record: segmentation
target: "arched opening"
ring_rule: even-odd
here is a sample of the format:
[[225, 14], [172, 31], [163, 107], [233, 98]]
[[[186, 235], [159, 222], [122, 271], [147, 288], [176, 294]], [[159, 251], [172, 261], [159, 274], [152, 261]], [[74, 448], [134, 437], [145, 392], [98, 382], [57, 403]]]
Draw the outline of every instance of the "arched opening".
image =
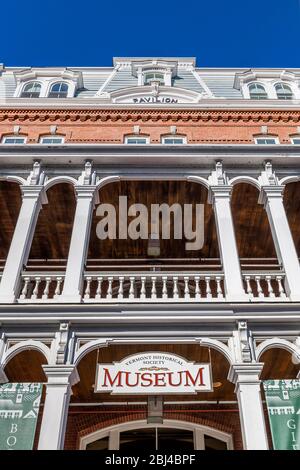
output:
[[[33, 349], [27, 349], [16, 353], [7, 363], [4, 370], [9, 383], [29, 383], [33, 384], [40, 383], [46, 383], [47, 379], [43, 370], [42, 365], [47, 364], [47, 361], [45, 357], [40, 351]], [[35, 434], [33, 449], [37, 449], [43, 410], [43, 406], [45, 401], [46, 391], [46, 387], [43, 387]]]
[[6, 261], [19, 213], [22, 201], [20, 188], [19, 184], [12, 182], [4, 181], [0, 181], [0, 211], [1, 215], [0, 234], [0, 251], [1, 269], [3, 269]]
[[[114, 299], [141, 298], [139, 299], [158, 298], [169, 299], [174, 295], [184, 299], [185, 295], [192, 297], [206, 297], [210, 293], [214, 297], [221, 297], [223, 293], [223, 278], [215, 278], [221, 270], [215, 222], [212, 206], [207, 201], [207, 189], [200, 184], [183, 181], [150, 181], [121, 181], [108, 184], [99, 191], [100, 204], [108, 204], [115, 209], [113, 215], [116, 221], [116, 231], [106, 239], [99, 237], [99, 226], [108, 213], [99, 215], [99, 205], [93, 215], [88, 253], [86, 279], [83, 296], [88, 300], [97, 298]], [[134, 204], [141, 204], [145, 209], [146, 217], [143, 224], [145, 230], [143, 237], [133, 238], [128, 228], [136, 219], [140, 212], [127, 216]], [[166, 212], [163, 216], [160, 211], [158, 225], [153, 224], [152, 216], [156, 207], [164, 204]], [[184, 271], [187, 271], [187, 264], [192, 275], [184, 280]], [[125, 232], [121, 232], [120, 216], [125, 226]], [[198, 279], [194, 275], [207, 272], [207, 280], [204, 275]], [[197, 233], [192, 240], [188, 229]], [[120, 197], [126, 199], [125, 206], [121, 206]], [[176, 217], [172, 209], [175, 205], [178, 210]], [[196, 213], [196, 204], [199, 204], [199, 213]], [[141, 233], [141, 225], [136, 232]], [[164, 285], [163, 275], [167, 276]]]
[[258, 203], [259, 192], [257, 188], [250, 184], [246, 183], [239, 183], [234, 186], [232, 194], [231, 206], [238, 252], [240, 260], [245, 289], [251, 298], [275, 298], [283, 295], [283, 273], [277, 257], [267, 214], [262, 204]]
[[144, 450], [169, 451], [176, 449], [180, 452], [198, 450], [222, 450], [233, 449], [233, 440], [231, 434], [216, 430], [207, 426], [176, 420], [165, 420], [164, 424], [159, 424], [153, 425], [144, 420], [140, 420], [109, 427], [89, 434], [81, 438], [79, 446], [80, 450], [120, 450], [124, 452], [133, 451], [140, 447]]
[[288, 221], [294, 242], [298, 258], [300, 258], [300, 226], [299, 222], [300, 218], [300, 181], [296, 182], [292, 182], [287, 184], [284, 192], [284, 199], [283, 199]]
[[25, 300], [44, 299], [48, 301], [56, 298], [61, 293], [63, 285], [63, 277], [65, 272], [72, 232], [76, 203], [75, 198], [74, 187], [68, 183], [58, 183], [49, 188], [47, 192], [48, 204], [44, 204], [40, 211], [25, 271], [22, 276], [22, 281], [20, 299]]
[[[141, 429], [145, 429], [144, 438], [149, 442], [157, 431], [155, 424], [143, 426], [147, 422], [148, 398], [147, 394], [142, 395], [99, 393], [94, 392], [97, 363], [108, 364], [119, 361], [132, 354], [152, 352], [160, 352], [179, 355], [189, 361], [200, 363], [211, 362], [212, 368], [213, 391], [194, 394], [180, 394], [164, 395], [163, 400], [163, 426], [168, 431], [159, 431], [158, 435], [167, 446], [172, 436], [182, 443], [182, 449], [194, 443], [193, 434], [185, 434], [170, 428], [167, 424], [169, 420], [178, 421], [177, 429], [183, 429], [195, 424], [209, 427], [216, 432], [215, 436], [205, 434], [207, 447], [222, 446], [213, 440], [221, 429], [232, 437], [233, 447], [238, 449], [240, 431], [239, 414], [233, 384], [227, 380], [229, 364], [225, 356], [215, 349], [200, 346], [192, 343], [186, 344], [140, 344], [113, 344], [89, 351], [82, 357], [77, 366], [80, 380], [73, 388], [67, 426], [67, 431], [70, 435], [66, 442], [65, 448], [70, 449], [78, 448], [80, 438], [88, 435], [97, 430], [101, 431], [109, 427], [113, 423], [117, 425], [129, 425], [128, 434], [120, 436], [125, 447], [126, 442], [133, 444], [135, 429], [131, 421], [142, 420], [144, 424]], [[94, 445], [102, 447], [108, 444], [107, 434], [101, 436], [102, 442]], [[227, 421], [224, 426], [224, 413], [226, 413]], [[77, 436], [71, 431], [77, 428]], [[98, 437], [88, 442], [95, 442]]]

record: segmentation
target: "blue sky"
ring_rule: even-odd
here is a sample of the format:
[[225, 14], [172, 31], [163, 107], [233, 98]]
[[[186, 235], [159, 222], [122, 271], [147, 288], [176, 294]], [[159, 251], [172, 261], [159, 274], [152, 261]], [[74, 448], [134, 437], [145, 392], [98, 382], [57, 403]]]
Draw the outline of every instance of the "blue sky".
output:
[[13, 0], [1, 2], [0, 13], [0, 61], [9, 66], [111, 66], [113, 56], [195, 56], [199, 67], [300, 67], [300, 0], [179, 0], [159, 0], [131, 0], [126, 1], [116, 0], [86, 0], [82, 1], [58, 0]]

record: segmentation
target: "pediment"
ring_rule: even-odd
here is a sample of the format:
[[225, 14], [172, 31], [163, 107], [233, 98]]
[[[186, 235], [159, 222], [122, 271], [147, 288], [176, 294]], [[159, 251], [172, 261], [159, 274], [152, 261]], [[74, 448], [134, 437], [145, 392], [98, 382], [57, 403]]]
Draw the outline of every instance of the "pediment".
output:
[[164, 104], [168, 105], [190, 103], [197, 103], [206, 96], [200, 93], [185, 89], [165, 86], [153, 87], [153, 85], [133, 87], [118, 90], [110, 93], [110, 98], [113, 103], [125, 103], [132, 104], [151, 105], [156, 104], [160, 105]]

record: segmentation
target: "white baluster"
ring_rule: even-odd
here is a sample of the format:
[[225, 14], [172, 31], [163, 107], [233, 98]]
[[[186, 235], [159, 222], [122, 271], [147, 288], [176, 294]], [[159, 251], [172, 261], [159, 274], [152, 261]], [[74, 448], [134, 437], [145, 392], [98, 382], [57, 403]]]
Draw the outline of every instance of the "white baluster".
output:
[[262, 289], [261, 286], [260, 282], [261, 276], [255, 276], [255, 279], [257, 286], [258, 297], [263, 298], [264, 298], [264, 294]]
[[211, 280], [210, 276], [205, 276], [206, 288], [206, 297], [207, 299], [211, 299], [212, 297], [210, 285], [210, 280]]
[[251, 277], [250, 275], [246, 275], [245, 277], [246, 285], [246, 290], [249, 297], [249, 298], [253, 298], [253, 292], [251, 286]]
[[24, 277], [24, 284], [20, 297], [20, 299], [26, 299], [28, 288], [30, 280], [30, 277]]
[[179, 298], [178, 291], [178, 278], [177, 276], [173, 276], [173, 298], [174, 300]]
[[146, 299], [146, 290], [145, 286], [146, 278], [145, 276], [141, 276], [141, 284], [140, 299], [142, 299], [142, 300]]
[[129, 277], [130, 281], [129, 298], [132, 299], [136, 298], [135, 297], [134, 288], [135, 277], [133, 276], [131, 276]]
[[102, 286], [103, 278], [104, 277], [100, 276], [98, 277], [97, 278], [97, 285], [95, 299], [101, 299], [102, 290]]
[[119, 282], [118, 299], [120, 300], [124, 299], [123, 298], [124, 291], [123, 290], [124, 276], [119, 276]]
[[86, 281], [87, 281], [84, 297], [85, 300], [90, 299], [90, 288], [92, 280], [92, 277], [88, 276], [90, 277], [86, 277]]
[[200, 300], [201, 298], [201, 293], [199, 284], [200, 280], [200, 276], [194, 276], [195, 286], [195, 300]]
[[268, 293], [270, 298], [276, 297], [275, 296], [271, 283], [271, 276], [269, 275], [268, 274], [265, 278], [267, 283]]
[[42, 299], [48, 299], [49, 295], [49, 289], [51, 281], [51, 277], [47, 277], [45, 278], [46, 282], [45, 288], [42, 296]]
[[56, 299], [60, 296], [61, 292], [62, 277], [61, 276], [57, 276], [59, 277], [56, 277], [56, 286], [54, 296], [55, 300]]
[[189, 284], [189, 276], [184, 276], [184, 298], [185, 300], [189, 300], [190, 299]]
[[156, 289], [156, 277], [152, 276], [151, 278], [152, 282], [151, 297], [152, 299], [156, 299], [157, 298]]
[[108, 279], [108, 287], [107, 292], [106, 299], [112, 299], [112, 288], [113, 278], [114, 280], [113, 276], [109, 276]]
[[222, 299], [224, 298], [223, 293], [221, 286], [221, 278], [222, 280], [221, 276], [216, 276], [215, 279], [216, 279], [217, 289], [217, 297], [218, 299]]
[[40, 282], [41, 282], [41, 278], [39, 277], [35, 277], [35, 285], [31, 298], [33, 300], [37, 299], [38, 295], [38, 291]]
[[283, 277], [281, 276], [276, 276], [276, 278], [278, 285], [279, 297], [282, 298], [286, 298], [286, 295], [283, 287], [282, 282]]
[[162, 297], [163, 299], [167, 299], [168, 298], [167, 287], [167, 276], [162, 276], [163, 285], [162, 292]]

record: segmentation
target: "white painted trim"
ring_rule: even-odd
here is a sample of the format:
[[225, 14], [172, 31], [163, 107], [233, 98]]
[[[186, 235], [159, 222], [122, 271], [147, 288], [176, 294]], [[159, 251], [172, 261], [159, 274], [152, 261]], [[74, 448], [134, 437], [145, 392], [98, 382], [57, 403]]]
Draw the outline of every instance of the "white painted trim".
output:
[[[223, 432], [207, 426], [185, 421], [173, 420], [167, 419], [161, 424], [157, 424], [149, 423], [145, 420], [132, 421], [111, 426], [94, 432], [86, 436], [80, 437], [79, 448], [81, 450], [85, 450], [88, 444], [108, 436], [110, 437], [110, 433], [117, 431], [119, 439], [120, 433], [124, 431], [147, 428], [167, 428], [187, 430], [194, 432], [194, 442], [197, 443], [198, 439], [195, 438], [195, 433], [209, 436], [226, 443], [228, 450], [233, 450], [233, 439], [231, 434]], [[198, 449], [196, 444], [196, 450], [205, 450], [203, 449]], [[117, 448], [112, 450], [118, 450]], [[119, 448], [119, 441], [118, 446]]]
[[49, 364], [50, 360], [50, 352], [51, 354], [50, 348], [40, 341], [30, 339], [30, 340], [21, 341], [11, 347], [3, 353], [2, 363], [2, 367], [5, 368], [9, 361], [15, 356], [24, 351], [35, 350], [43, 354]]
[[255, 350], [257, 361], [259, 361], [260, 357], [268, 350], [270, 349], [277, 348], [283, 349], [295, 355], [300, 358], [300, 351], [298, 347], [293, 343], [282, 338], [276, 337], [265, 340], [257, 346]]

